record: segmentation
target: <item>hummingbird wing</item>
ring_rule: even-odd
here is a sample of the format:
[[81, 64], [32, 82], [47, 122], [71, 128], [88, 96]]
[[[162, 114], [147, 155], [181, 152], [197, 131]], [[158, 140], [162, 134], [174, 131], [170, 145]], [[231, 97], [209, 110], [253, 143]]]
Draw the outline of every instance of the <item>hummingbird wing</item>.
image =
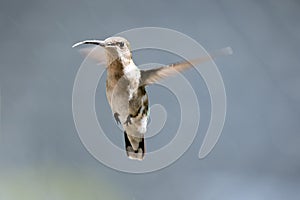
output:
[[195, 65], [203, 63], [208, 61], [218, 56], [226, 55], [230, 55], [232, 54], [232, 50], [229, 46], [225, 48], [221, 49], [209, 55], [196, 59], [188, 61], [183, 61], [153, 69], [147, 70], [141, 70], [141, 78], [140, 85], [147, 85], [152, 84], [164, 78], [174, 75], [179, 72], [183, 71], [192, 67]]
[[105, 51], [102, 47], [98, 47], [99, 46], [95, 47], [88, 47], [79, 49], [80, 54], [82, 54], [84, 56], [97, 62], [97, 64], [104, 64], [106, 62], [106, 58]]

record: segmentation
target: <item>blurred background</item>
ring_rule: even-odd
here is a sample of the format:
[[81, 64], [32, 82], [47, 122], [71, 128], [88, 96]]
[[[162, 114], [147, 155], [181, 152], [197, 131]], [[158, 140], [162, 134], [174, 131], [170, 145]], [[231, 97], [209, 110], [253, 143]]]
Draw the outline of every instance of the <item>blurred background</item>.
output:
[[[31, 0], [0, 0], [0, 115], [0, 200], [35, 199], [177, 199], [296, 199], [300, 197], [300, 96], [299, 92], [300, 80], [299, 58], [300, 52], [300, 2], [296, 0], [236, 0], [154, 1], [112, 0], [108, 1], [86, 0], [61, 1]], [[81, 143], [75, 128], [72, 115], [72, 90], [75, 77], [83, 58], [77, 51], [71, 48], [74, 43], [84, 39], [103, 39], [125, 30], [146, 26], [155, 26], [173, 29], [188, 35], [197, 41], [209, 52], [230, 45], [235, 53], [231, 56], [219, 58], [215, 61], [222, 75], [227, 93], [227, 118], [221, 138], [209, 156], [202, 160], [198, 160], [198, 152], [210, 119], [210, 108], [209, 95], [202, 79], [191, 70], [184, 73], [194, 88], [200, 103], [201, 111], [200, 127], [195, 141], [186, 153], [172, 165], [164, 169], [148, 174], [131, 174], [119, 172], [105, 166], [91, 156]], [[100, 123], [113, 133], [109, 136], [116, 144], [123, 146], [123, 134], [116, 126], [105, 98], [105, 76], [100, 81], [97, 94], [97, 108]], [[147, 148], [152, 151], [168, 143], [176, 130], [180, 115], [169, 115], [166, 125], [160, 134], [147, 141]], [[178, 61], [178, 57], [164, 52], [144, 50], [133, 53], [137, 65], [149, 62], [168, 63]], [[171, 111], [179, 108], [176, 98], [158, 86], [148, 87], [150, 104], [159, 103]]]

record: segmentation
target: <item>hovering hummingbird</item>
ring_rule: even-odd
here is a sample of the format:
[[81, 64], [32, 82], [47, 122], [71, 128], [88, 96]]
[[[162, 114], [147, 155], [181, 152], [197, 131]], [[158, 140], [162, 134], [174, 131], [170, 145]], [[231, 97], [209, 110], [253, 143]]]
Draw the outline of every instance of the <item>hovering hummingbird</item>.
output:
[[119, 37], [109, 37], [103, 41], [99, 40], [86, 40], [75, 44], [71, 47], [75, 47], [84, 44], [89, 44], [101, 46], [105, 49], [105, 53], [107, 69], [106, 92], [107, 99], [117, 124], [121, 124], [124, 130], [125, 146], [127, 155], [130, 159], [143, 160], [145, 153], [145, 146], [144, 135], [146, 132], [149, 113], [149, 105], [147, 93], [145, 87], [171, 75], [189, 68], [196, 64], [207, 61], [218, 55], [231, 54], [231, 49], [229, 48], [222, 49], [214, 54], [190, 61], [184, 61], [148, 70], [140, 70], [135, 64], [132, 58], [132, 54], [129, 42], [125, 38]]

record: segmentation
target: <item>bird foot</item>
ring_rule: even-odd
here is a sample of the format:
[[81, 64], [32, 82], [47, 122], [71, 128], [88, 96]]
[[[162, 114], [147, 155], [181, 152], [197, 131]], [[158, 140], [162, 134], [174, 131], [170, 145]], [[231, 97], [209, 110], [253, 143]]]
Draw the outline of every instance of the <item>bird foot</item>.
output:
[[121, 124], [121, 122], [119, 118], [119, 113], [115, 112], [117, 113], [114, 113], [114, 117], [116, 121], [117, 124]]
[[128, 115], [127, 120], [123, 123], [126, 124], [128, 126], [130, 124], [132, 124], [131, 119], [131, 115]]

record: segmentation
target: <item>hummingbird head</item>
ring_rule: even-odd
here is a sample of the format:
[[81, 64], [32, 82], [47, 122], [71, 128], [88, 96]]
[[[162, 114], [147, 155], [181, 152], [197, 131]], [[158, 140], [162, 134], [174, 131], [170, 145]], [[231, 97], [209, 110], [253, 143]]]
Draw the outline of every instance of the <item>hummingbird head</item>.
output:
[[130, 61], [132, 58], [132, 56], [129, 42], [124, 38], [120, 37], [110, 37], [104, 40], [105, 45], [104, 48], [106, 49], [107, 53], [107, 57], [111, 58], [110, 59], [110, 60], [119, 59], [124, 62], [130, 62]]
[[105, 48], [108, 61], [110, 63], [117, 59], [121, 61], [124, 64], [126, 64], [130, 62], [132, 58], [132, 56], [129, 42], [124, 38], [120, 37], [109, 37], [103, 41], [99, 40], [86, 40], [75, 44], [71, 47], [75, 47], [78, 46], [82, 44], [91, 44], [100, 46], [104, 48]]

